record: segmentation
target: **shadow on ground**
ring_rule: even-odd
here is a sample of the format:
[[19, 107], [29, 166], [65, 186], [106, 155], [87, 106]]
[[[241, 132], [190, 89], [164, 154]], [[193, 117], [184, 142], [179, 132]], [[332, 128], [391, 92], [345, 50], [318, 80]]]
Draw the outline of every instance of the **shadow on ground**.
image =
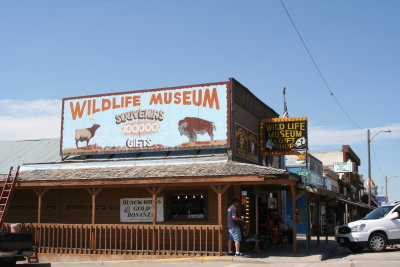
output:
[[[352, 255], [361, 255], [365, 254], [374, 253], [369, 251], [368, 248], [364, 248], [364, 250], [360, 252], [351, 252], [349, 249], [340, 247], [334, 251], [332, 251], [331, 255], [326, 255], [326, 258], [323, 259], [341, 259], [347, 256]], [[389, 253], [399, 252], [400, 250], [400, 248], [388, 248], [383, 252], [380, 253], [388, 253], [389, 256], [391, 254]]]
[[297, 252], [293, 252], [292, 244], [267, 244], [263, 246], [260, 252], [245, 252], [245, 257], [252, 258], [280, 257], [306, 257], [310, 256], [333, 255], [339, 252], [344, 255], [350, 254], [350, 251], [345, 248], [342, 248], [334, 239], [334, 237], [329, 237], [328, 240], [322, 239], [318, 242], [315, 237], [312, 238], [309, 249], [307, 249], [307, 243], [304, 237], [299, 237], [297, 243]]

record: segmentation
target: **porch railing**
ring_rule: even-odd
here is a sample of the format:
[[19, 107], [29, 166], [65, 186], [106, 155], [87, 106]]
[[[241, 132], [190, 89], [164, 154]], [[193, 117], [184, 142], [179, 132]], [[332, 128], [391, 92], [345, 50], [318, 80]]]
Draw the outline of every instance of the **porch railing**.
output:
[[[118, 254], [135, 255], [176, 255], [209, 256], [222, 255], [222, 226], [214, 225], [145, 225], [111, 224], [49, 224], [43, 223], [39, 224], [31, 223], [22, 224], [22, 230], [33, 234], [38, 253], [57, 253], [80, 254], [107, 254], [114, 255]], [[10, 224], [5, 224], [2, 226], [9, 229]]]

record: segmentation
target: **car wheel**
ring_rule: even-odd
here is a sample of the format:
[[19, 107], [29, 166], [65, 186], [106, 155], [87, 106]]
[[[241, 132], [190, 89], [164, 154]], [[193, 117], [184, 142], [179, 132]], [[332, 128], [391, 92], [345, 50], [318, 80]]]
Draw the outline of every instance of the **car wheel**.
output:
[[381, 252], [385, 250], [387, 245], [387, 242], [386, 237], [384, 234], [380, 233], [373, 233], [369, 239], [368, 244], [368, 246], [369, 250], [373, 252]]
[[355, 245], [353, 246], [347, 247], [353, 252], [361, 252], [364, 248], [365, 247]]

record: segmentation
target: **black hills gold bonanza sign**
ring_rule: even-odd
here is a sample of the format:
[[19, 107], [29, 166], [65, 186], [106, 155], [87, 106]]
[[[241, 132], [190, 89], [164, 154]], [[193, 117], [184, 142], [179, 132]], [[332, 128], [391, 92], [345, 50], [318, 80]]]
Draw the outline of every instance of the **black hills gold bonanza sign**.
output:
[[265, 119], [261, 120], [260, 128], [261, 152], [267, 155], [276, 155], [299, 154], [298, 150], [308, 150], [308, 142], [307, 117], [292, 117], [290, 118], [279, 118]]

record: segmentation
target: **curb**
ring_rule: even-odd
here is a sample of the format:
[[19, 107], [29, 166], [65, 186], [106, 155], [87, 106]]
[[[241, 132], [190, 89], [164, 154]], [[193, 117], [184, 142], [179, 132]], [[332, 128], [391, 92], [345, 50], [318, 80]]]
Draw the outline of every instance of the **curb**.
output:
[[106, 261], [102, 261], [102, 263], [114, 264], [123, 263], [138, 263], [143, 262], [152, 263], [173, 262], [200, 262], [217, 261], [222, 262], [220, 261], [228, 262], [232, 262], [234, 261], [232, 257], [223, 257], [225, 258], [219, 257], [194, 257], [190, 258], [173, 258], [157, 259], [153, 259], [133, 260], [122, 260]]
[[308, 263], [315, 262], [319, 262], [327, 259], [336, 253], [336, 249], [333, 249], [320, 254], [311, 255], [299, 257], [297, 256], [287, 257], [289, 256], [281, 256], [253, 257], [233, 257], [221, 256], [193, 257], [165, 258], [160, 258], [156, 259], [152, 258], [148, 258], [128, 260], [114, 260], [92, 261], [70, 262], [53, 262], [51, 266], [55, 267], [59, 266], [60, 267], [67, 265], [77, 265], [82, 266], [82, 264], [93, 266], [101, 266], [105, 264], [112, 264], [119, 265], [117, 264], [142, 263], [157, 263], [180, 262], [199, 262], [203, 263], [208, 262], [223, 262], [252, 263], [250, 262], [259, 263], [268, 263], [297, 262]]
[[155, 259], [149, 259], [151, 258], [136, 260], [121, 260], [99, 261], [94, 261], [72, 262], [56, 262], [52, 263], [52, 266], [57, 267], [55, 266], [72, 265], [79, 265], [86, 264], [95, 266], [99, 265], [100, 266], [104, 264], [111, 264], [134, 263], [151, 263], [174, 262], [207, 262], [211, 261], [220, 262], [232, 262], [234, 261], [232, 257], [223, 257], [217, 256], [219, 257], [203, 257], [181, 258], [177, 258]]

